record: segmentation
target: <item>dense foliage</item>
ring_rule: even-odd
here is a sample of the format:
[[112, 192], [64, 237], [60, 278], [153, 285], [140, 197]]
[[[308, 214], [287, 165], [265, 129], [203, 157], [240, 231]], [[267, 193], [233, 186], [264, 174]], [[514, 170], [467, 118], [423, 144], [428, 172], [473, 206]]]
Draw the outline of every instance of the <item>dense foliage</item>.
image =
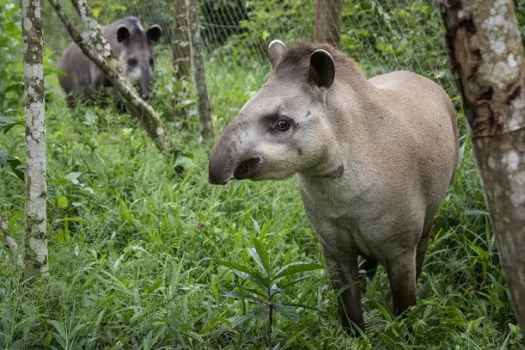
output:
[[[366, 333], [354, 339], [345, 335], [338, 322], [335, 295], [324, 272], [315, 267], [323, 261], [315, 235], [303, 212], [302, 203], [294, 180], [261, 183], [237, 182], [220, 189], [207, 183], [207, 156], [211, 145], [201, 140], [190, 83], [171, 80], [170, 50], [163, 46], [158, 48], [156, 95], [152, 102], [172, 128], [183, 155], [168, 165], [132, 117], [112, 107], [78, 106], [74, 111], [67, 108], [52, 67], [58, 55], [49, 51], [46, 74], [48, 150], [50, 278], [46, 280], [24, 281], [14, 267], [7, 250], [0, 249], [0, 347], [12, 349], [54, 348], [143, 349], [236, 349], [267, 348], [268, 338], [283, 349], [397, 349], [401, 348], [426, 349], [518, 349], [522, 337], [515, 321], [499, 267], [495, 243], [468, 138], [462, 120], [461, 159], [457, 174], [436, 219], [436, 234], [430, 245], [419, 286], [418, 302], [403, 320], [393, 318], [387, 276], [381, 268], [364, 295]], [[457, 102], [440, 42], [438, 17], [430, 1], [352, 1], [344, 6], [342, 46], [370, 74], [407, 66], [442, 83]], [[278, 37], [288, 41], [309, 38], [312, 32], [313, 2], [264, 0], [244, 2], [245, 20], [238, 18], [240, 31], [228, 33], [228, 39], [209, 50], [206, 68], [216, 127], [219, 132], [266, 78], [270, 68], [263, 56], [267, 41]], [[22, 242], [25, 186], [19, 176], [21, 169], [2, 164], [2, 153], [24, 162], [21, 43], [17, 5], [8, 0], [0, 2], [0, 104], [0, 191], [0, 214], [9, 217], [9, 230]], [[46, 41], [59, 52], [66, 40], [47, 7]], [[106, 8], [103, 1], [93, 2], [101, 17], [109, 21], [125, 10], [118, 1]], [[278, 304], [268, 333], [268, 300]], [[173, 117], [172, 103], [176, 98], [187, 117]], [[219, 6], [230, 6], [237, 2], [224, 0]]]

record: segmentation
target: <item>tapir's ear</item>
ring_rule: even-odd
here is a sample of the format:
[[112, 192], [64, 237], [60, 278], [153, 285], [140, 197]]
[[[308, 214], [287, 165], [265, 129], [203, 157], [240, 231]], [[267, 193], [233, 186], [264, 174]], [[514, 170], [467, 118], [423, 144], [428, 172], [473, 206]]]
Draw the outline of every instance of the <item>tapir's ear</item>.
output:
[[279, 62], [285, 54], [287, 51], [287, 49], [285, 45], [282, 41], [278, 40], [274, 40], [269, 44], [268, 49], [268, 54], [273, 67], [275, 67]]
[[146, 33], [149, 40], [154, 41], [152, 42], [157, 42], [161, 36], [162, 35], [162, 31], [160, 26], [155, 24], [156, 25], [153, 25], [148, 29]]
[[128, 40], [130, 36], [130, 33], [128, 28], [124, 25], [120, 25], [117, 29], [117, 40], [120, 44], [121, 43]]
[[335, 65], [332, 57], [327, 51], [322, 49], [318, 49], [311, 55], [310, 60], [309, 78], [309, 82], [319, 87], [330, 88], [334, 80], [335, 72]]

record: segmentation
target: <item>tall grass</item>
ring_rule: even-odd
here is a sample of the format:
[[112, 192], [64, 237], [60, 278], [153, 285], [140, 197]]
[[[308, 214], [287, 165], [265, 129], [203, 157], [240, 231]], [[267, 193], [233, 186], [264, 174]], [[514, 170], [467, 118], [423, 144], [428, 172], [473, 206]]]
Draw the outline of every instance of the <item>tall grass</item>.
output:
[[[207, 155], [211, 145], [199, 138], [195, 106], [190, 103], [185, 107], [189, 116], [184, 122], [170, 112], [170, 96], [183, 89], [191, 100], [191, 88], [169, 79], [169, 59], [160, 58], [156, 103], [169, 122], [184, 154], [178, 161], [178, 171], [173, 174], [173, 164], [166, 164], [134, 119], [111, 108], [79, 107], [72, 111], [67, 108], [53, 75], [47, 78], [48, 94], [47, 119], [49, 170], [49, 221], [50, 279], [30, 282], [22, 280], [10, 261], [6, 250], [0, 249], [0, 347], [12, 349], [60, 348], [69, 349], [263, 349], [267, 342], [267, 315], [263, 314], [235, 322], [254, 308], [247, 300], [227, 297], [226, 293], [251, 288], [247, 282], [216, 261], [229, 261], [256, 269], [248, 249], [257, 238], [278, 269], [293, 262], [323, 263], [316, 237], [304, 214], [297, 186], [293, 179], [277, 182], [236, 182], [220, 188], [207, 184]], [[515, 321], [498, 263], [498, 258], [469, 141], [464, 136], [462, 144], [462, 159], [453, 184], [436, 219], [436, 234], [431, 242], [419, 285], [418, 302], [403, 320], [395, 319], [391, 312], [391, 299], [385, 271], [380, 269], [364, 296], [366, 333], [355, 339], [344, 335], [337, 317], [335, 295], [323, 271], [312, 272], [309, 278], [290, 286], [287, 291], [300, 306], [274, 315], [272, 326], [273, 344], [288, 349], [444, 349], [518, 349], [521, 336]], [[254, 61], [247, 66], [211, 60], [207, 66], [215, 122], [218, 133], [265, 79], [269, 67]], [[24, 185], [7, 167], [0, 170], [0, 213], [9, 215], [10, 230], [21, 240], [23, 231]], [[24, 159], [23, 127], [17, 127], [0, 137], [0, 146], [11, 155]]]

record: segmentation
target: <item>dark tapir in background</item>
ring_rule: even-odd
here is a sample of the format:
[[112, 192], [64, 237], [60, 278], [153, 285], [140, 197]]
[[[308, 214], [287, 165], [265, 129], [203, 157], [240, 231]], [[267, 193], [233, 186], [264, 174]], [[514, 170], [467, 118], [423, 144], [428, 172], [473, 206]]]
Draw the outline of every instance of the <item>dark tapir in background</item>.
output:
[[272, 74], [256, 95], [249, 100], [228, 126], [214, 148], [209, 161], [209, 178], [212, 183], [225, 184], [233, 179], [281, 179], [297, 174], [305, 209], [321, 240], [326, 262], [330, 269], [332, 280], [339, 293], [340, 309], [344, 328], [349, 329], [351, 324], [364, 325], [358, 274], [358, 255], [365, 259], [364, 269], [372, 276], [379, 261], [386, 269], [392, 293], [395, 314], [400, 314], [416, 303], [416, 281], [421, 271], [434, 216], [453, 176], [458, 159], [458, 135], [454, 107], [444, 90], [431, 80], [407, 71], [396, 71], [367, 79], [355, 63], [343, 53], [327, 45], [297, 45], [288, 49], [280, 40], [269, 45], [269, 54], [273, 67]]
[[[145, 31], [137, 17], [129, 16], [118, 20], [103, 28], [103, 34], [130, 80], [139, 90], [142, 97], [146, 99], [150, 97], [154, 82], [154, 60], [152, 44], [158, 41], [162, 34], [160, 26], [154, 25]], [[99, 67], [87, 58], [76, 43], [71, 42], [65, 50], [57, 67], [67, 74], [59, 76], [59, 82], [65, 92], [69, 94], [68, 100], [69, 106], [74, 106], [77, 97], [88, 98], [92, 97], [103, 88], [111, 87], [111, 84]]]

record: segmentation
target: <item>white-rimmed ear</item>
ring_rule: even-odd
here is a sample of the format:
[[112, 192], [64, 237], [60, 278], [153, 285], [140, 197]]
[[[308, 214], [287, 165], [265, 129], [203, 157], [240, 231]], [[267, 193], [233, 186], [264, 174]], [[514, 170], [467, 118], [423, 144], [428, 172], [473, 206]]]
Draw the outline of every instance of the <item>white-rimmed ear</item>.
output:
[[268, 49], [268, 54], [273, 67], [275, 67], [279, 62], [284, 55], [286, 53], [287, 49], [285, 45], [282, 41], [278, 40], [274, 40], [269, 44]]
[[157, 42], [162, 35], [162, 30], [160, 26], [156, 24], [153, 24], [146, 32], [147, 38], [152, 41], [155, 42]]
[[323, 88], [330, 88], [334, 80], [335, 74], [335, 65], [332, 56], [327, 51], [322, 49], [318, 49], [312, 54], [310, 58], [309, 81], [310, 83]]

